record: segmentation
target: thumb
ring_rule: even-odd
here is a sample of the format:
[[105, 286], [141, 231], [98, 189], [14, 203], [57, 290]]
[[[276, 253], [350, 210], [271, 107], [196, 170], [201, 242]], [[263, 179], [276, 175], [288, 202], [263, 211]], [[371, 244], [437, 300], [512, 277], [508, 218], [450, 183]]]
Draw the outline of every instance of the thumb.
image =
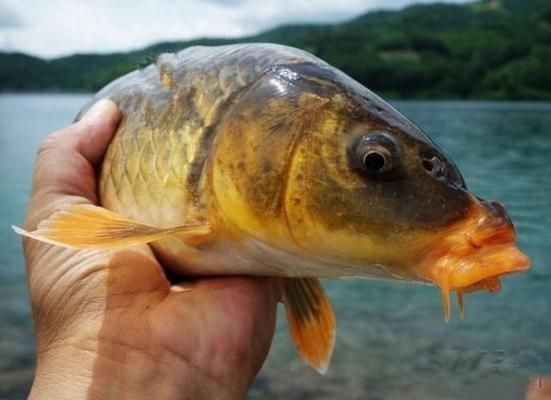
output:
[[58, 208], [60, 202], [65, 202], [67, 196], [72, 196], [75, 201], [97, 203], [96, 192], [96, 177], [94, 167], [100, 162], [117, 127], [121, 116], [119, 109], [111, 100], [104, 99], [93, 105], [80, 121], [47, 136], [40, 145], [37, 156], [33, 184], [33, 192], [29, 208], [29, 216], [39, 215], [42, 217], [47, 216]]
[[117, 105], [112, 101], [108, 99], [102, 99], [93, 105], [76, 125], [80, 127], [74, 136], [74, 141], [75, 149], [85, 157], [90, 163], [95, 164], [101, 160], [112, 137], [118, 125], [121, 115]]
[[108, 99], [102, 99], [95, 103], [83, 116], [79, 121], [65, 129], [51, 135], [46, 140], [53, 141], [52, 146], [62, 146], [67, 150], [77, 152], [86, 158], [91, 164], [95, 164], [100, 161], [117, 127], [121, 116], [117, 105], [112, 101]]

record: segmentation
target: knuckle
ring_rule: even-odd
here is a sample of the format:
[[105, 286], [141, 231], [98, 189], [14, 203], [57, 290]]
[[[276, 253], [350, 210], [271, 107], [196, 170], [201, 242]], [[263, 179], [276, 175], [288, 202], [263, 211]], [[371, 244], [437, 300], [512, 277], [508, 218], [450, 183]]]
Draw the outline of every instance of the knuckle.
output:
[[59, 146], [59, 135], [56, 133], [52, 133], [42, 140], [37, 150], [37, 158], [38, 158], [51, 151]]

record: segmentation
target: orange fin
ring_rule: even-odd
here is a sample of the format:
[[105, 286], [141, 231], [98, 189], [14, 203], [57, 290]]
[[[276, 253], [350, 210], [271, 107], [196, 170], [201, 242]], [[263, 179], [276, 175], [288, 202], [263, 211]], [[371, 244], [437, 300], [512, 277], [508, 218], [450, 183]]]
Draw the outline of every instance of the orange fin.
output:
[[318, 279], [312, 278], [289, 278], [284, 281], [283, 298], [290, 332], [299, 354], [307, 363], [323, 375], [327, 370], [335, 342], [336, 322], [332, 306], [323, 289]]
[[40, 223], [34, 232], [28, 232], [18, 227], [12, 226], [15, 232], [20, 235], [44, 242], [71, 248], [88, 249], [101, 249], [118, 248], [147, 243], [166, 237], [176, 235], [185, 239], [187, 237], [192, 238], [209, 234], [211, 229], [208, 224], [187, 225], [168, 228], [157, 228], [135, 222], [107, 209], [92, 205], [76, 205], [65, 210], [59, 211]]

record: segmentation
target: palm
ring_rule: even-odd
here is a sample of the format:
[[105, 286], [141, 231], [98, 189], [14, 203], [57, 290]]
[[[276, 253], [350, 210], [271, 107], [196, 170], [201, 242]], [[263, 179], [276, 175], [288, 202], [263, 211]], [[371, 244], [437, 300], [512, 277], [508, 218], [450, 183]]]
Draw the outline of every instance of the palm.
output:
[[[187, 369], [193, 369], [207, 379], [223, 387], [247, 387], [258, 371], [269, 349], [275, 321], [274, 292], [262, 280], [251, 278], [221, 278], [205, 279], [182, 285], [171, 286], [162, 269], [146, 245], [126, 250], [107, 252], [63, 250], [57, 262], [59, 275], [43, 269], [33, 274], [41, 289], [34, 292], [32, 297], [51, 298], [42, 303], [42, 315], [65, 315], [64, 320], [70, 322], [64, 330], [75, 326], [91, 338], [99, 338], [97, 347], [98, 359], [108, 359], [115, 349], [130, 349], [129, 353], [137, 351], [152, 357], [169, 357], [178, 359], [184, 377]], [[51, 325], [52, 320], [37, 319], [37, 325]], [[67, 292], [67, 288], [75, 289]]]

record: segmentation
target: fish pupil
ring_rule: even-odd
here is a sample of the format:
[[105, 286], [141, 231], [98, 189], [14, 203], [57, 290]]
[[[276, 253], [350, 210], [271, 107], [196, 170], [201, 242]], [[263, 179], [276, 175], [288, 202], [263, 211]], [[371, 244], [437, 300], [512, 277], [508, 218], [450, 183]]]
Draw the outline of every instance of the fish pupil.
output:
[[373, 151], [366, 154], [363, 161], [365, 168], [371, 171], [380, 171], [385, 168], [386, 162], [385, 156], [377, 152]]

